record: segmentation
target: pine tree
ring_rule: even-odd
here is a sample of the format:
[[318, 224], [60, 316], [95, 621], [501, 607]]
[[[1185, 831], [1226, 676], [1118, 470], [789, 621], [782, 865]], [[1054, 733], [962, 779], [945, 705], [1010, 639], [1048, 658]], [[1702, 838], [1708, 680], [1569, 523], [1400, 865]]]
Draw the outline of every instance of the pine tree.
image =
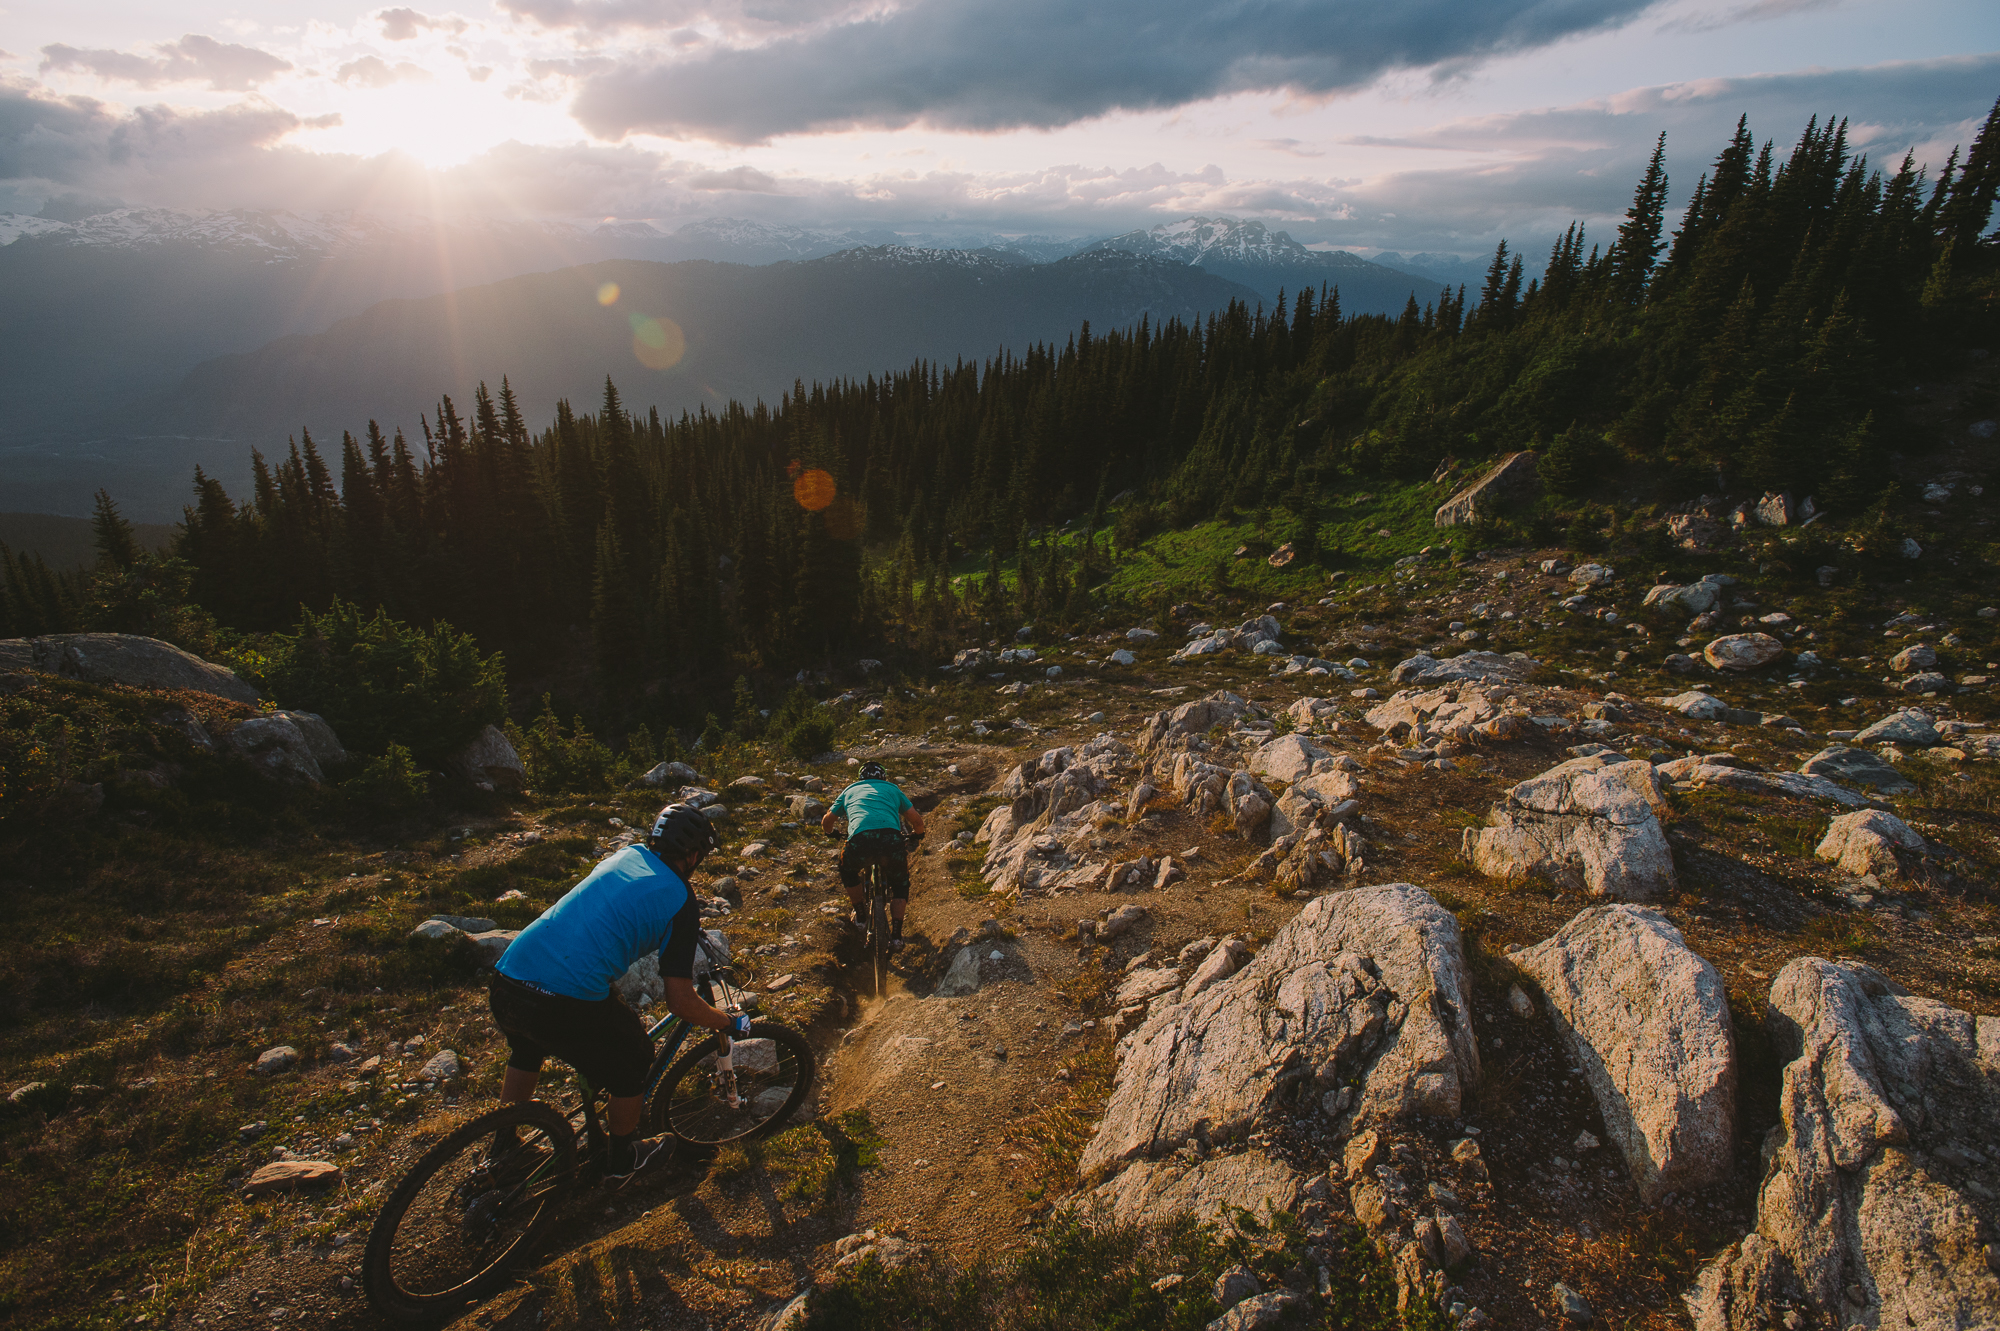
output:
[[1616, 296], [1629, 305], [1638, 305], [1644, 297], [1647, 283], [1663, 243], [1661, 239], [1668, 184], [1663, 164], [1665, 135], [1662, 131], [1611, 252], [1612, 284]]
[[95, 494], [95, 506], [92, 527], [100, 567], [122, 572], [130, 569], [139, 561], [140, 553], [132, 526], [122, 515], [106, 490], [100, 488]]

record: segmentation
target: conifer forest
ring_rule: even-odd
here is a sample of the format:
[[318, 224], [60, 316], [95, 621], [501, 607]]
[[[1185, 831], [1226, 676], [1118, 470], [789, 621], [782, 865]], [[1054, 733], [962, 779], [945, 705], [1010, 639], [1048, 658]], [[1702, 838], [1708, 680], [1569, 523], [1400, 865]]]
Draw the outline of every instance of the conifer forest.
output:
[[283, 456], [256, 458], [252, 492], [233, 495], [199, 470], [170, 556], [120, 551], [115, 496], [100, 499], [100, 570], [74, 578], [8, 555], [0, 638], [95, 626], [152, 633], [210, 649], [342, 615], [452, 626], [504, 660], [522, 701], [547, 691], [608, 723], [698, 726], [744, 677], [775, 698], [796, 671], [886, 652], [928, 665], [984, 624], [1089, 621], [1118, 552], [1151, 535], [1238, 511], [1266, 511], [1309, 563], [1339, 568], [1344, 554], [1320, 538], [1325, 508], [1354, 490], [1429, 477], [1447, 459], [1469, 463], [1532, 447], [1551, 495], [1588, 498], [1635, 474], [1669, 502], [1719, 490], [1788, 489], [1839, 515], [1876, 504], [1875, 459], [1901, 447], [1897, 399], [1932, 349], [1992, 322], [1994, 242], [1981, 233], [2000, 187], [2000, 103], [1973, 142], [1937, 174], [1856, 154], [1844, 120], [1814, 120], [1784, 149], [1742, 123], [1689, 193], [1683, 222], [1670, 233], [1663, 137], [1615, 235], [1565, 231], [1536, 280], [1503, 242], [1478, 290], [1446, 289], [1392, 317], [1344, 314], [1337, 289], [1299, 290], [1266, 309], [1235, 305], [1201, 323], [1079, 330], [1064, 344], [999, 349], [983, 363], [918, 363], [879, 378], [798, 385], [779, 400], [667, 418], [630, 408], [609, 377], [599, 402], [564, 403], [541, 425], [525, 419], [503, 373], [471, 402], [436, 401], [414, 435], [365, 422], [309, 422]]

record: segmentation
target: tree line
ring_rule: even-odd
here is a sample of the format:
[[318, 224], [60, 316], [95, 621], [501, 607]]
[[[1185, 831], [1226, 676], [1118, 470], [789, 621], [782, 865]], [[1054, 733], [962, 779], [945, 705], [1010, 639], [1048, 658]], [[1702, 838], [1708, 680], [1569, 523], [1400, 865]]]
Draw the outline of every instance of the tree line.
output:
[[[276, 632], [341, 603], [415, 623], [450, 622], [564, 698], [690, 725], [743, 676], [767, 679], [859, 654], [938, 652], [977, 624], [1013, 615], [1075, 623], [1090, 617], [1114, 555], [1106, 516], [1121, 498], [1125, 539], [1247, 508], [1282, 510], [1314, 560], [1323, 507], [1343, 492], [1523, 447], [1539, 448], [1550, 490], [1579, 496], [1628, 465], [1648, 468], [1673, 490], [1809, 491], [1838, 513], [1873, 501], [1873, 460], [1899, 443], [1893, 389], [1936, 348], [1991, 329], [1996, 243], [1984, 233], [2000, 183], [2000, 101], [1969, 148], [1930, 180], [1909, 156], [1887, 171], [1850, 152], [1845, 121], [1810, 122], [1786, 154], [1740, 125], [1695, 186], [1678, 229], [1668, 234], [1664, 136], [1608, 244], [1571, 225], [1535, 280], [1503, 240], [1478, 291], [1450, 287], [1394, 316], [1345, 314], [1336, 287], [1301, 291], [1268, 309], [1235, 304], [1199, 322], [1150, 322], [949, 365], [926, 362], [880, 377], [796, 385], [774, 405], [735, 403], [670, 419], [629, 409], [609, 378], [593, 411], [562, 402], [547, 426], [530, 427], [506, 379], [465, 406], [441, 398], [414, 439], [369, 425], [326, 446], [304, 429], [281, 458], [254, 457], [252, 492], [235, 496], [200, 470], [170, 559], [137, 556], [77, 579], [0, 551], [0, 636], [119, 622], [190, 635], [197, 620], [238, 635]], [[100, 535], [120, 519], [101, 496]]]

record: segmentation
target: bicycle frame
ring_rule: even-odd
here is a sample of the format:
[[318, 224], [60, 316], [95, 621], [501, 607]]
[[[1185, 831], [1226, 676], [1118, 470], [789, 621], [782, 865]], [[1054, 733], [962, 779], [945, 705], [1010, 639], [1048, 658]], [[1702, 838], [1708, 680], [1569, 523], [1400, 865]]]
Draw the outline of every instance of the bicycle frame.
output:
[[[671, 1066], [688, 1037], [696, 1028], [684, 1018], [670, 1012], [648, 1028], [647, 1034], [655, 1049], [652, 1067], [642, 1093], [642, 1100], [653, 1095], [660, 1079]], [[721, 988], [724, 1007], [747, 1012], [750, 1008], [740, 990], [731, 985], [723, 972], [726, 963], [704, 934], [698, 938], [698, 947], [709, 962], [708, 974], [696, 983], [704, 1001], [714, 1005], [715, 991], [709, 980]], [[592, 1159], [598, 1158], [607, 1144], [607, 1132], [597, 1108], [598, 1089], [579, 1071], [572, 1070], [581, 1093], [581, 1109], [584, 1117], [583, 1134]], [[718, 1032], [721, 1052], [727, 1054], [732, 1042], [727, 1033]]]

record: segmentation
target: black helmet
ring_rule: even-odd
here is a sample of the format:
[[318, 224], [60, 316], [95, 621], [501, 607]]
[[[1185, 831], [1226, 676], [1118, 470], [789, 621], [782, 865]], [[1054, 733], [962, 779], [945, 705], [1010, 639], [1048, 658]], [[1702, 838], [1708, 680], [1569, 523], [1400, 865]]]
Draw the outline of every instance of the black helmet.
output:
[[887, 773], [882, 763], [871, 761], [860, 766], [858, 777], [865, 780], [887, 779]]
[[678, 860], [691, 858], [697, 862], [709, 852], [719, 846], [720, 840], [708, 819], [693, 806], [683, 803], [664, 806], [657, 815], [648, 838], [650, 848], [664, 859]]

